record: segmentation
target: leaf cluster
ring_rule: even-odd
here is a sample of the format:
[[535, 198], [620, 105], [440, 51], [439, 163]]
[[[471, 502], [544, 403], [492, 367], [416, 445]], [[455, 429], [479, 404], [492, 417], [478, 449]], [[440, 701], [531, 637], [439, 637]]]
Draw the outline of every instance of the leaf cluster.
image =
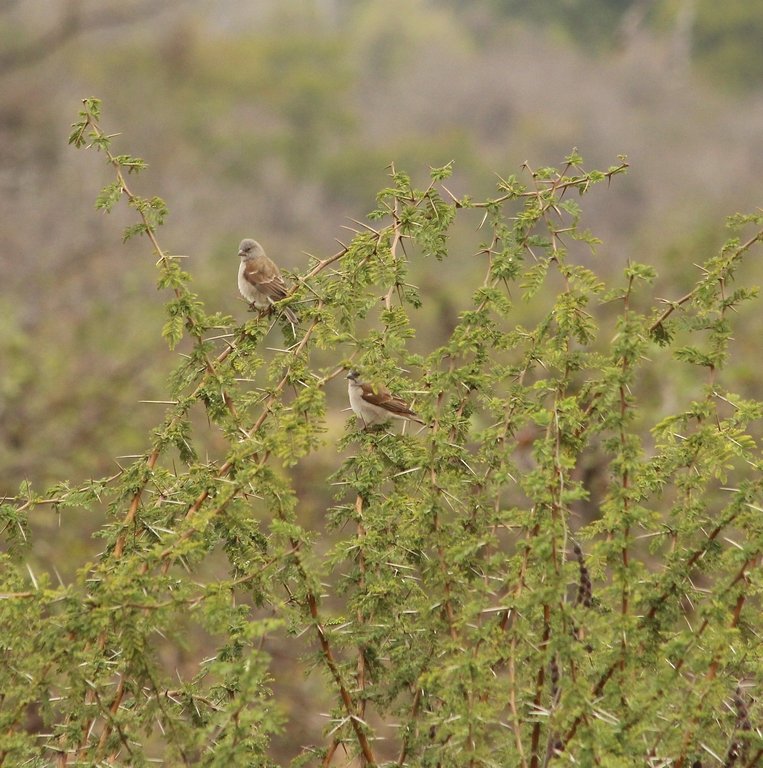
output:
[[[763, 754], [754, 683], [761, 678], [760, 621], [763, 481], [758, 433], [763, 405], [724, 389], [735, 307], [755, 297], [751, 287], [732, 288], [739, 264], [763, 236], [759, 215], [735, 223], [754, 234], [734, 239], [704, 267], [690, 293], [665, 305], [651, 296], [654, 268], [629, 263], [616, 283], [607, 286], [595, 272], [600, 243], [581, 227], [580, 196], [626, 171], [624, 159], [605, 171], [587, 171], [574, 151], [559, 169], [543, 168], [500, 180], [495, 197], [482, 201], [452, 196], [445, 185], [450, 168], [437, 168], [423, 190], [395, 167], [366, 226], [343, 249], [296, 274], [290, 306], [299, 310], [300, 326], [281, 349], [266, 340], [280, 316], [254, 317], [241, 324], [208, 310], [189, 286], [190, 276], [156, 239], [167, 206], [132, 192], [125, 178], [143, 162], [111, 150], [113, 138], [101, 131], [99, 102], [88, 99], [70, 141], [103, 151], [115, 177], [97, 199], [107, 212], [124, 196], [156, 258], [160, 287], [168, 294], [165, 339], [185, 349], [170, 383], [168, 407], [144, 454], [111, 478], [37, 492], [26, 484], [0, 507], [7, 553], [2, 554], [0, 616], [4, 630], [0, 676], [0, 761], [7, 764], [146, 763], [270, 765], [272, 739], [289, 725], [273, 670], [273, 647], [309, 642], [299, 674], [317, 667], [331, 712], [322, 740], [304, 744], [293, 765], [340, 763], [346, 753], [370, 765], [472, 766], [609, 765], [698, 765], [707, 753], [751, 767]], [[325, 532], [305, 529], [290, 467], [327, 450], [326, 388], [351, 364], [410, 400], [428, 426], [420, 430], [361, 429], [350, 419], [336, 447], [345, 457], [326, 482], [336, 491]], [[460, 312], [444, 345], [414, 354], [415, 312], [428, 298], [409, 277], [414, 258], [442, 271], [452, 258], [449, 237], [456, 220], [477, 214], [482, 221], [474, 255], [484, 270], [478, 284], [458, 286]], [[23, 568], [29, 516], [51, 504], [62, 516], [81, 508], [105, 508], [101, 554], [65, 585]], [[665, 413], [646, 412], [655, 371], [660, 379], [685, 375], [696, 384]], [[221, 439], [216, 454], [198, 450], [191, 410], [201, 409]], [[537, 303], [540, 320], [531, 328], [512, 320], [516, 301]], [[326, 351], [336, 358], [330, 367], [318, 363]]]

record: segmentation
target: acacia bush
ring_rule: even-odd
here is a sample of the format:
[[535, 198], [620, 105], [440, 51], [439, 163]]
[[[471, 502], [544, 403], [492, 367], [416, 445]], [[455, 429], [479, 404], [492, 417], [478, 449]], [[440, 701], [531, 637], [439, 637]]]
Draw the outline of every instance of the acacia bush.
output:
[[[756, 691], [762, 672], [760, 635], [763, 481], [758, 436], [763, 403], [738, 396], [724, 387], [734, 311], [756, 291], [732, 285], [736, 269], [763, 236], [761, 215], [734, 217], [737, 234], [699, 270], [694, 288], [672, 301], [653, 297], [654, 267], [629, 262], [615, 285], [604, 285], [596, 274], [597, 240], [580, 226], [579, 196], [626, 171], [625, 160], [603, 172], [585, 170], [574, 152], [561, 169], [543, 168], [500, 180], [496, 197], [482, 201], [452, 195], [445, 186], [450, 168], [433, 169], [429, 186], [416, 190], [406, 174], [394, 171], [366, 225], [336, 254], [311, 261], [286, 301], [301, 314], [298, 332], [280, 348], [267, 340], [275, 319], [255, 316], [243, 323], [207, 309], [191, 289], [183, 261], [160, 245], [158, 230], [168, 211], [162, 199], [134, 194], [129, 175], [145, 166], [140, 159], [115, 153], [112, 138], [101, 127], [99, 101], [88, 99], [70, 141], [102, 152], [114, 175], [96, 201], [107, 212], [125, 197], [138, 217], [125, 236], [146, 236], [168, 298], [164, 337], [183, 352], [168, 385], [166, 411], [142, 455], [112, 477], [38, 491], [25, 484], [2, 504], [0, 759], [5, 765], [275, 765], [272, 739], [286, 729], [299, 749], [292, 765], [519, 766], [533, 768], [551, 763], [610, 766], [757, 765], [763, 754]], [[327, 447], [326, 387], [352, 365], [410, 399], [428, 427], [363, 430], [349, 417], [338, 447], [347, 455], [334, 475], [321, 479], [337, 493], [324, 531], [304, 528], [293, 470]], [[414, 353], [412, 311], [428, 301], [410, 279], [413, 261], [445, 276], [454, 222], [477, 211], [481, 225], [476, 254], [485, 271], [477, 284], [452, 286], [460, 311], [444, 345]], [[26, 568], [29, 517], [51, 507], [63, 516], [79, 509], [103, 509], [102, 552], [65, 584]], [[316, 716], [309, 702], [288, 721], [273, 678], [272, 649], [299, 641], [311, 647], [291, 676], [317, 676], [332, 707], [321, 742], [303, 742], [299, 722]], [[211, 450], [195, 429], [195, 414], [202, 411], [223, 449]], [[527, 328], [515, 320], [517, 301], [531, 301], [540, 320]], [[654, 387], [672, 385], [673, 396], [667, 409]], [[168, 647], [184, 654], [183, 672], [169, 661]]]

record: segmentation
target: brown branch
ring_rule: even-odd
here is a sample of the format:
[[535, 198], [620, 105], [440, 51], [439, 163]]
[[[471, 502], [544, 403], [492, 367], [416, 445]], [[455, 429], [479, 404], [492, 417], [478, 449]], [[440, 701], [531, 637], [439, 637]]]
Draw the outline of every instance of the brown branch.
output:
[[[668, 307], [652, 324], [648, 330], [652, 333], [680, 306], [684, 304], [693, 298], [704, 284], [704, 281], [700, 281], [691, 291], [677, 300], [670, 302]], [[738, 259], [757, 242], [763, 239], [763, 229], [754, 235], [736, 249], [729, 262], [729, 266]]]
[[[422, 694], [421, 687], [417, 685], [414, 695], [409, 720], [415, 720], [418, 715]], [[402, 768], [408, 753], [408, 740], [404, 738], [397, 761], [398, 768]]]
[[[447, 565], [445, 561], [445, 554], [442, 545], [438, 543], [437, 551], [440, 568], [443, 574], [445, 597], [443, 606], [449, 629], [450, 636], [453, 641], [458, 641], [458, 634], [456, 629], [451, 597], [451, 588]], [[431, 430], [433, 447], [436, 442], [435, 438], [440, 428], [439, 416], [444, 398], [444, 392], [441, 391], [438, 395], [435, 412], [435, 416]], [[432, 456], [432, 464], [430, 468], [430, 485], [437, 495], [441, 493], [437, 483], [437, 475]], [[440, 528], [439, 523], [439, 515], [435, 509], [432, 523], [433, 533], [437, 534]], [[451, 358], [450, 365], [450, 372], [454, 367], [454, 362]]]
[[[694, 715], [684, 733], [682, 741], [682, 751], [675, 763], [675, 768], [681, 768], [686, 760], [686, 752], [691, 740], [694, 728], [699, 720], [698, 716]], [[737, 598], [728, 627], [733, 630], [737, 628], [745, 600], [745, 594], [740, 594]], [[732, 588], [741, 580], [745, 578], [748, 567], [753, 566], [761, 555], [757, 555], [745, 561], [726, 591]], [[705, 675], [705, 680], [712, 681], [716, 677], [719, 664], [719, 655], [716, 651]], [[695, 634], [693, 641], [696, 643], [709, 625], [709, 619], [705, 619], [699, 630]], [[676, 671], [680, 670], [688, 652], [688, 647], [674, 667]]]
[[341, 742], [339, 738], [335, 738], [327, 751], [321, 764], [322, 768], [328, 768], [330, 765], [334, 755]]
[[[537, 714], [541, 707], [542, 697], [545, 681], [545, 665], [541, 662], [536, 677], [535, 694], [533, 702], [534, 713], [536, 716], [531, 735], [531, 748], [530, 768], [538, 768], [540, 759], [538, 748], [540, 740], [541, 724]], [[550, 605], [543, 605], [544, 619], [543, 634], [539, 648], [544, 651], [548, 645], [550, 637]]]
[[305, 600], [317, 634], [323, 657], [339, 691], [345, 711], [349, 719], [364, 758], [369, 766], [376, 766], [376, 761], [368, 739], [361, 726], [362, 719], [356, 714], [356, 708], [351, 695], [343, 680], [330, 643], [320, 619], [320, 613], [318, 607], [318, 599], [313, 591], [307, 586], [308, 582], [307, 574], [299, 556], [299, 542], [292, 539], [291, 544], [296, 553], [295, 557], [298, 571], [307, 589]]
[[514, 736], [515, 743], [520, 759], [520, 763], [523, 768], [526, 766], [526, 759], [523, 746], [521, 726], [516, 697], [517, 682], [516, 677], [516, 654], [517, 644], [516, 635], [512, 634], [508, 664], [509, 688], [509, 705], [512, 716], [512, 729]]
[[[357, 533], [359, 542], [358, 549], [358, 561], [359, 574], [358, 588], [361, 592], [366, 587], [366, 563], [362, 543], [365, 537], [365, 530], [362, 519], [363, 505], [363, 497], [358, 493], [355, 503], [355, 511], [357, 519]], [[357, 687], [360, 697], [359, 711], [361, 718], [365, 719], [366, 702], [365, 696], [367, 677], [365, 650], [363, 646], [358, 645], [357, 671], [356, 675]], [[359, 605], [356, 614], [357, 621], [359, 627], [367, 622]]]
[[[523, 166], [530, 172], [536, 185], [539, 183], [551, 185], [551, 190], [564, 192], [570, 188], [579, 188], [583, 184], [590, 186], [590, 179], [579, 178], [561, 181], [562, 176], [558, 174], [555, 179], [539, 179], [526, 162]], [[483, 203], [470, 203], [469, 207], [477, 209], [492, 207], [512, 199], [532, 197], [538, 197], [539, 194], [537, 190], [523, 192], [509, 193]], [[629, 163], [623, 162], [603, 175], [608, 181], [629, 167]], [[548, 194], [549, 190], [544, 190], [544, 194]], [[461, 206], [456, 201], [457, 206]]]

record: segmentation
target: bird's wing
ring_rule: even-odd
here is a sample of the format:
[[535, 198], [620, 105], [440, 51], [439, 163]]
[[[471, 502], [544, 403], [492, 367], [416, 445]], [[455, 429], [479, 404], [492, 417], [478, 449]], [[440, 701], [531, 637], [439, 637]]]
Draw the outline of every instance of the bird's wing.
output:
[[268, 257], [247, 261], [243, 275], [245, 279], [258, 290], [273, 301], [278, 301], [286, 297], [287, 293], [285, 284], [276, 265]]
[[380, 407], [392, 413], [418, 420], [418, 416], [403, 399], [392, 394], [382, 387], [374, 387], [369, 384], [363, 384], [361, 389], [362, 393], [361, 397], [366, 402], [375, 406]]

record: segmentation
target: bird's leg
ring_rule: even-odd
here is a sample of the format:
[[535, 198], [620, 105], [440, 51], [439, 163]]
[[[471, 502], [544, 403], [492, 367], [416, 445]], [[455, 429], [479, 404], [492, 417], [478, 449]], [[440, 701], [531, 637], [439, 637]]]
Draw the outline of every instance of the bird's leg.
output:
[[264, 316], [268, 316], [271, 312], [271, 308], [269, 307], [265, 309], [260, 308], [253, 302], [251, 302], [248, 307], [248, 311], [258, 313], [258, 317], [261, 318]]

